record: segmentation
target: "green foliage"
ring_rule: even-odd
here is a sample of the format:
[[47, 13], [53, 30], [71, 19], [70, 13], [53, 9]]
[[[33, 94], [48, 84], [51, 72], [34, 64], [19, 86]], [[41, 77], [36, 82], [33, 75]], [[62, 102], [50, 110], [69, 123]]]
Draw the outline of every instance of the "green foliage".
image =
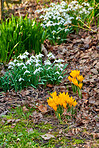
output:
[[64, 74], [63, 71], [66, 67], [67, 65], [68, 64], [64, 65], [60, 63], [64, 61], [60, 59], [58, 60], [53, 59], [55, 60], [53, 61], [55, 62], [51, 63], [51, 58], [55, 58], [54, 55], [51, 53], [47, 54], [48, 58], [43, 64], [42, 59], [43, 56], [45, 56], [41, 54], [34, 56], [32, 55], [29, 59], [28, 56], [29, 52], [25, 52], [24, 54], [17, 57], [14, 61], [9, 63], [9, 67], [7, 68], [11, 69], [5, 73], [5, 75], [0, 78], [0, 88], [1, 86], [6, 93], [7, 90], [14, 89], [15, 91], [20, 90], [26, 87], [31, 86], [35, 88], [40, 84], [47, 86], [45, 85], [48, 84], [58, 84], [60, 83], [62, 79]]
[[46, 34], [44, 30], [40, 25], [40, 23], [36, 24], [38, 23], [34, 20], [31, 20], [26, 17], [23, 19], [21, 16], [20, 18], [12, 16], [11, 18], [6, 20], [7, 21], [2, 21], [2, 23], [0, 25], [0, 62], [9, 62], [10, 59], [12, 55], [18, 56], [20, 53], [24, 53], [26, 49], [28, 52], [32, 52], [33, 49], [36, 52], [34, 53], [39, 53], [41, 50], [41, 45], [44, 41], [46, 37]]

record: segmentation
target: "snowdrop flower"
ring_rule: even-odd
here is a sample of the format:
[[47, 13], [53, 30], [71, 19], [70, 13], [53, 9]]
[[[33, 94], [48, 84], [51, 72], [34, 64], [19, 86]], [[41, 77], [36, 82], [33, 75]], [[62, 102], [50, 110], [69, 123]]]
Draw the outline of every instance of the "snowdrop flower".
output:
[[43, 71], [43, 69], [39, 67], [39, 68], [34, 71], [34, 74], [38, 73], [36, 72], [41, 72], [42, 69]]
[[56, 74], [61, 74], [58, 72], [58, 71], [54, 73]]
[[26, 65], [30, 65], [35, 61], [33, 59], [29, 59], [28, 61], [27, 59]]
[[13, 63], [14, 61], [14, 63], [19, 61], [15, 59], [14, 59]]
[[57, 32], [55, 31], [54, 29], [52, 32], [53, 34]]
[[89, 11], [95, 9], [93, 7], [89, 7], [88, 9]]
[[35, 13], [40, 13], [42, 11], [40, 10], [36, 10]]
[[69, 31], [69, 29], [65, 29], [65, 32]]
[[33, 55], [29, 58], [31, 59], [35, 59], [35, 56]]
[[78, 16], [77, 15], [76, 20], [80, 19], [82, 18]]
[[16, 58], [25, 59], [27, 58], [27, 55], [20, 55]]
[[55, 59], [55, 57], [50, 51], [49, 54], [46, 56], [50, 59]]
[[67, 3], [63, 1], [62, 0], [61, 5], [63, 5], [63, 6], [67, 5]]
[[26, 50], [24, 54], [25, 55], [29, 55], [29, 54]]
[[63, 77], [61, 76], [59, 76], [58, 79], [63, 79]]
[[89, 7], [90, 6], [89, 3], [83, 2], [82, 5]]
[[24, 81], [23, 77], [22, 79], [21, 77], [19, 80], [20, 83], [20, 81]]
[[51, 68], [52, 67], [48, 67], [47, 70], [50, 70]]
[[45, 55], [41, 54], [38, 54], [40, 55], [36, 55], [37, 60], [38, 59], [43, 57]]
[[35, 59], [35, 63], [37, 63], [42, 62], [38, 59]]
[[40, 66], [38, 67], [42, 66], [38, 63], [37, 64], [36, 62], [35, 67], [36, 67]]
[[51, 65], [51, 62], [49, 60], [45, 60], [47, 61], [44, 61], [44, 65]]
[[16, 66], [22, 66], [23, 65], [24, 67], [24, 63], [17, 63]]
[[[55, 59], [54, 63], [60, 63], [65, 61], [61, 59], [60, 59], [56, 60]], [[62, 63], [62, 65], [63, 65], [63, 64]]]
[[9, 65], [14, 66], [15, 66], [15, 63], [13, 62], [9, 62]]
[[24, 73], [25, 76], [26, 73], [30, 73], [27, 69]]
[[9, 67], [8, 65], [8, 69], [13, 69], [14, 67], [10, 65]]
[[28, 68], [24, 65], [22, 68], [23, 69], [21, 70], [26, 69]]

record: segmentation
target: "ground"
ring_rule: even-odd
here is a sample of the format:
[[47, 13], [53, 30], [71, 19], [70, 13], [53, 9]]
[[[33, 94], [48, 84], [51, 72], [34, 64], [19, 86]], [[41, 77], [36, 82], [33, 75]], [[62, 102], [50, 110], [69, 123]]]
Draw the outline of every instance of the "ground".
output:
[[[25, 138], [26, 140], [26, 144], [29, 143], [29, 137], [34, 137], [30, 141], [30, 148], [32, 142], [36, 143], [37, 145], [34, 144], [34, 147], [48, 147], [63, 147], [61, 148], [70, 147], [76, 147], [95, 148], [99, 147], [99, 105], [99, 78], [98, 80], [99, 74], [99, 29], [94, 24], [93, 28], [96, 32], [80, 30], [78, 34], [74, 33], [69, 35], [67, 39], [67, 42], [60, 45], [52, 46], [47, 39], [44, 44], [47, 52], [52, 52], [56, 58], [60, 58], [65, 60], [68, 65], [66, 69], [67, 76], [71, 70], [78, 69], [82, 72], [81, 73], [85, 78], [83, 82], [82, 99], [80, 99], [78, 95], [73, 93], [71, 90], [71, 86], [68, 80], [68, 76], [64, 78], [60, 85], [49, 85], [49, 83], [45, 89], [42, 85], [35, 89], [30, 87], [21, 91], [16, 92], [12, 91], [6, 93], [2, 92], [0, 94], [0, 124], [1, 128], [0, 133], [1, 135], [1, 131], [4, 131], [4, 134], [0, 136], [3, 137], [3, 143], [6, 143], [5, 139], [9, 140], [9, 148], [14, 139], [17, 144], [13, 146], [22, 147], [26, 147], [22, 144], [18, 145], [20, 143], [20, 139]], [[65, 120], [60, 122], [56, 117], [53, 110], [47, 104], [47, 99], [52, 91], [63, 92], [67, 92], [71, 95], [76, 99], [78, 104], [77, 107], [77, 115], [75, 115], [75, 119]], [[32, 7], [33, 3], [29, 3], [29, 6], [22, 10], [22, 14], [23, 14]], [[8, 138], [12, 133], [12, 142]], [[15, 13], [19, 12], [18, 6]], [[24, 136], [20, 135], [20, 129], [22, 129], [21, 133]], [[14, 134], [12, 128], [16, 132]], [[27, 138], [26, 138], [27, 132], [28, 134]], [[36, 5], [39, 7], [41, 5]]]

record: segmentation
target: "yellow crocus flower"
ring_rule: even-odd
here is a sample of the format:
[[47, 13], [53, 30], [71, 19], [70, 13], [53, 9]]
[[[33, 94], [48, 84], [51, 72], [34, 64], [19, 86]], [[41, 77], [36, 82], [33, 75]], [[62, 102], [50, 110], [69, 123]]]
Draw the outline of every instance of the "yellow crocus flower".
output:
[[68, 79], [71, 83], [73, 78], [69, 76], [68, 75]]
[[80, 70], [72, 70], [70, 74], [73, 78], [75, 78], [80, 74]]
[[78, 81], [81, 82], [85, 79], [84, 78], [82, 75], [78, 75], [80, 76], [77, 76]]
[[79, 83], [78, 86], [81, 90], [81, 87], [82, 89], [83, 83]]
[[78, 82], [77, 79], [73, 78], [75, 79], [72, 79], [72, 83], [77, 86], [78, 86]]

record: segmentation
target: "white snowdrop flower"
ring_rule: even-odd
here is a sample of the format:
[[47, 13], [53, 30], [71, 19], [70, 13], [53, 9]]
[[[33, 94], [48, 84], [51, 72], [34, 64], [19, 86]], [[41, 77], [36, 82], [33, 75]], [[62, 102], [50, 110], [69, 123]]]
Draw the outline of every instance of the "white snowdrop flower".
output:
[[37, 54], [39, 55], [36, 55], [37, 60], [38, 59], [43, 57], [45, 55], [41, 54]]
[[26, 50], [24, 54], [25, 55], [29, 55], [29, 54]]
[[58, 26], [58, 30], [61, 30], [63, 28], [59, 27]]
[[14, 67], [15, 65], [15, 63], [13, 62], [9, 62], [8, 66], [9, 65]]
[[93, 7], [89, 7], [88, 9], [89, 11], [95, 9]]
[[40, 10], [36, 10], [35, 13], [40, 13], [42, 11]]
[[79, 10], [79, 14], [82, 14], [83, 13], [82, 9], [80, 12]]
[[16, 66], [24, 66], [24, 63], [17, 63]]
[[37, 63], [42, 62], [38, 59], [35, 59], [35, 63]]
[[26, 65], [31, 65], [31, 61], [33, 60], [27, 60]]
[[60, 38], [61, 37], [57, 37], [58, 41]]
[[42, 69], [43, 71], [43, 69], [39, 67], [39, 68], [34, 71], [34, 74], [38, 73], [36, 72], [41, 72]]
[[43, 14], [42, 16], [41, 14], [40, 19], [44, 18]]
[[52, 67], [48, 67], [47, 70], [50, 70], [51, 68]]
[[44, 61], [44, 65], [51, 65], [51, 62], [49, 60], [45, 60], [47, 61]]
[[83, 2], [82, 5], [89, 7], [90, 6], [89, 3]]
[[65, 32], [69, 31], [69, 29], [65, 29]]
[[43, 24], [40, 25], [44, 28], [45, 28], [45, 25]]
[[58, 79], [63, 79], [63, 77], [61, 76], [59, 76]]
[[71, 20], [75, 18], [73, 17], [68, 18], [71, 19]]
[[25, 76], [26, 73], [30, 73], [27, 69], [24, 73]]
[[65, 61], [62, 59], [57, 59], [59, 60], [55, 60], [54, 63], [60, 63]]
[[8, 69], [13, 69], [14, 67], [10, 65], [9, 67], [8, 65]]
[[78, 16], [77, 15], [76, 20], [80, 19], [82, 18]]
[[23, 77], [22, 79], [21, 77], [19, 80], [20, 83], [20, 81], [24, 81]]
[[23, 69], [21, 70], [26, 69], [28, 68], [24, 65], [22, 68]]
[[54, 73], [56, 74], [61, 74], [58, 72], [58, 71]]
[[35, 59], [35, 56], [33, 55], [29, 58], [31, 59]]
[[19, 61], [15, 59], [14, 59], [13, 63], [14, 61], [14, 63]]
[[46, 56], [50, 59], [55, 59], [55, 57], [50, 51], [49, 54]]
[[36, 67], [40, 66], [38, 67], [42, 66], [38, 63], [37, 64], [36, 62], [35, 67]]
[[53, 34], [57, 32], [55, 31], [54, 29], [52, 32]]
[[56, 68], [57, 66], [62, 72], [63, 69], [61, 68], [65, 66], [62, 64], [55, 64]]
[[27, 55], [20, 55], [16, 58], [25, 59], [27, 58]]
[[63, 1], [62, 0], [61, 5], [63, 5], [63, 6], [67, 5], [67, 3]]

